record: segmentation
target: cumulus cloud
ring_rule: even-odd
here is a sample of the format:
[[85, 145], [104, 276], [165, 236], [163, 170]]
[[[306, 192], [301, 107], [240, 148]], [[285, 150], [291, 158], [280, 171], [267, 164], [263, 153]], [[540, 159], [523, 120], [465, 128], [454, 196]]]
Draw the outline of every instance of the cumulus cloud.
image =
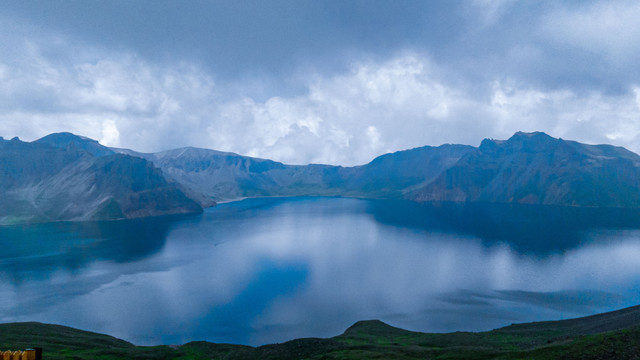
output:
[[[349, 164], [363, 163], [371, 160], [374, 155], [406, 147], [423, 145], [431, 136], [423, 134], [434, 123], [447, 121], [452, 100], [458, 95], [434, 78], [429, 60], [408, 53], [381, 63], [365, 62], [354, 64], [348, 73], [326, 78], [311, 76], [305, 80], [308, 91], [303, 95], [289, 98], [273, 97], [263, 102], [245, 99], [221, 105], [223, 122], [232, 127], [241, 126], [246, 130], [236, 136], [250, 135], [242, 150], [246, 153], [282, 159], [288, 156], [290, 162], [298, 163], [313, 162]], [[240, 139], [233, 139], [234, 144], [241, 143]]]
[[108, 146], [114, 146], [118, 144], [119, 138], [119, 132], [117, 127], [115, 121], [111, 120], [105, 120], [102, 124], [102, 136], [99, 141], [102, 144]]
[[619, 64], [626, 64], [632, 61], [637, 61], [640, 50], [640, 11], [640, 4], [632, 1], [616, 0], [612, 1], [589, 3], [578, 3], [577, 7], [562, 6], [550, 13], [543, 19], [542, 30], [551, 38], [560, 43], [578, 47], [590, 52], [604, 55], [609, 61]]
[[[556, 136], [592, 143], [612, 143], [624, 146], [635, 151], [640, 149], [636, 144], [639, 138], [640, 122], [636, 121], [640, 115], [640, 108], [637, 103], [634, 89], [623, 95], [606, 95], [600, 92], [593, 92], [586, 94], [578, 94], [569, 90], [545, 91], [523, 88], [515, 88], [507, 84], [495, 83], [490, 108], [490, 116], [496, 119], [496, 123], [502, 128], [495, 129], [504, 135], [511, 132], [517, 126], [526, 131], [542, 130]], [[624, 136], [615, 135], [624, 133]]]
[[545, 131], [552, 135], [592, 143], [613, 143], [638, 151], [640, 109], [638, 105], [638, 88], [634, 87], [624, 94], [610, 95], [601, 92], [579, 93], [569, 89], [549, 90], [541, 89], [507, 79], [493, 81], [484, 93], [477, 93], [478, 86], [460, 86], [443, 80], [443, 70], [428, 59], [414, 54], [404, 54], [383, 62], [355, 64], [349, 73], [326, 79], [317, 78], [309, 82], [308, 93], [302, 96], [287, 98], [274, 97], [261, 103], [248, 99], [240, 102], [226, 104], [229, 124], [235, 119], [244, 118], [244, 126], [254, 132], [247, 146], [247, 153], [296, 162], [312, 161], [345, 164], [362, 164], [378, 154], [427, 144], [460, 143], [477, 145], [483, 137], [507, 138], [517, 131]]
[[53, 42], [57, 52], [52, 53], [52, 39], [44, 36], [41, 42], [26, 41], [14, 43], [11, 48], [0, 48], [0, 73], [4, 80], [0, 84], [0, 134], [6, 137], [19, 136], [27, 140], [32, 140], [55, 131], [69, 131], [103, 141], [105, 145], [136, 147], [143, 151], [170, 147], [174, 144], [189, 143], [197, 134], [208, 114], [207, 104], [216, 97], [212, 78], [190, 64], [179, 63], [168, 66], [153, 65], [138, 58], [132, 54], [115, 53], [107, 55], [96, 50], [92, 51], [84, 47], [79, 49], [64, 42]]
[[69, 131], [96, 139], [109, 146], [126, 147], [145, 152], [159, 151], [184, 146], [196, 146], [272, 159], [292, 164], [323, 163], [346, 165], [364, 164], [382, 153], [420, 146], [448, 143], [479, 144], [483, 137], [506, 138], [518, 131], [544, 131], [554, 136], [592, 143], [613, 143], [640, 152], [640, 85], [631, 85], [623, 92], [612, 94], [601, 91], [579, 91], [569, 88], [542, 88], [513, 77], [494, 77], [481, 83], [450, 76], [456, 72], [446, 63], [432, 59], [424, 52], [406, 51], [375, 59], [361, 57], [341, 72], [323, 76], [312, 71], [291, 79], [304, 90], [296, 94], [256, 98], [249, 96], [230, 96], [209, 71], [188, 62], [153, 63], [126, 52], [107, 52], [84, 46], [79, 48], [63, 38], [44, 37], [39, 41], [14, 39], [11, 47], [0, 48], [0, 135], [33, 140], [52, 132]]

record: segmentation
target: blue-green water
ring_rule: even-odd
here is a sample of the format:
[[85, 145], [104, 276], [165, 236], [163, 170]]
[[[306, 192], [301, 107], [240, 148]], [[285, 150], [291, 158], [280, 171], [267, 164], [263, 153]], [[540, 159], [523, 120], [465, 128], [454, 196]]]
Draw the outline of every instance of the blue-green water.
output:
[[517, 322], [567, 318], [615, 309], [640, 303], [640, 212], [634, 211], [486, 205], [420, 205], [416, 203], [332, 198], [283, 198], [275, 199], [254, 199], [219, 205], [201, 215], [99, 223], [63, 223], [0, 227], [0, 320], [56, 323], [108, 334], [140, 344], [175, 344], [198, 340], [258, 345], [309, 336], [322, 337], [337, 335], [357, 320], [377, 318], [396, 326], [421, 331], [487, 330]]

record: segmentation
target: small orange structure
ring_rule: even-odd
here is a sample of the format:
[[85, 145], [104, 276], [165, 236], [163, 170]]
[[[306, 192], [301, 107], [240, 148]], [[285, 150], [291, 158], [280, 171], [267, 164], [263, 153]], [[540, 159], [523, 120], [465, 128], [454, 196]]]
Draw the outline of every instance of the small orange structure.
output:
[[42, 360], [42, 348], [36, 348], [34, 349], [27, 349], [23, 351], [13, 351], [9, 350], [5, 351], [0, 351], [0, 360]]

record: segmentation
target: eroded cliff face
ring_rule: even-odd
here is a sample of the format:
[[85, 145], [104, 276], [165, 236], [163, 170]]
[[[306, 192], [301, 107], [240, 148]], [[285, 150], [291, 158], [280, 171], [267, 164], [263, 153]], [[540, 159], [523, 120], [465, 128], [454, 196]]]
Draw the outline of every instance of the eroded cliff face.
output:
[[375, 198], [403, 198], [407, 192], [426, 184], [474, 148], [470, 146], [460, 145], [443, 145], [438, 147], [427, 146], [380, 156], [366, 165], [351, 167], [345, 167], [315, 164], [307, 165], [287, 165], [270, 160], [254, 158], [211, 150], [194, 148], [185, 148], [150, 154], [144, 154], [122, 149], [118, 151], [147, 159], [163, 170], [164, 174], [189, 189], [191, 193], [216, 201], [232, 200], [245, 197], [264, 196], [349, 196]]
[[348, 167], [321, 165], [286, 165], [278, 162], [205, 149], [185, 148], [150, 154], [137, 153], [131, 150], [105, 148], [94, 140], [67, 133], [52, 134], [32, 143], [0, 139], [0, 224], [34, 221], [85, 220], [104, 220], [199, 212], [218, 201], [260, 196], [348, 196], [370, 198], [406, 198], [418, 201], [440, 201], [514, 203], [602, 207], [640, 207], [640, 156], [623, 148], [606, 145], [589, 145], [553, 138], [543, 133], [519, 133], [506, 140], [484, 140], [478, 148], [462, 145], [427, 146], [383, 155], [362, 166]]
[[623, 148], [606, 145], [589, 145], [553, 138], [543, 133], [523, 133], [519, 132], [506, 141], [484, 139], [479, 148], [463, 156], [457, 163], [446, 170], [432, 182], [414, 193], [411, 198], [420, 201], [449, 201], [517, 203], [555, 205], [612, 207], [640, 207], [640, 157]]
[[178, 185], [167, 181], [160, 170], [144, 159], [114, 153], [107, 148], [94, 147], [89, 149], [83, 148], [84, 140], [78, 143], [76, 138], [63, 134], [69, 143], [55, 142], [55, 138], [29, 143], [16, 139], [0, 141], [0, 224], [30, 222], [93, 220], [108, 220], [183, 213], [194, 213], [202, 211], [201, 207], [181, 191]]

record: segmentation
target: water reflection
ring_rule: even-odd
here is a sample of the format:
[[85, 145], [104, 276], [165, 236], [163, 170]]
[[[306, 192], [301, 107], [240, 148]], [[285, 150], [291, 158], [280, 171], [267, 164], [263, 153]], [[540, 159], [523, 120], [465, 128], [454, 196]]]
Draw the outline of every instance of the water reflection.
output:
[[[220, 205], [198, 216], [176, 220], [159, 219], [125, 223], [105, 223], [90, 225], [40, 225], [35, 227], [0, 229], [3, 244], [13, 247], [0, 257], [3, 280], [0, 284], [0, 317], [4, 322], [33, 320], [58, 323], [106, 333], [141, 344], [180, 343], [195, 340], [256, 344], [284, 341], [295, 337], [336, 335], [357, 320], [377, 318], [397, 326], [424, 331], [486, 330], [516, 322], [573, 317], [635, 304], [640, 300], [635, 291], [640, 283], [637, 259], [640, 254], [640, 231], [633, 228], [637, 214], [611, 211], [608, 215], [564, 209], [502, 208], [431, 206], [409, 203], [331, 198], [294, 198], [286, 199], [257, 199]], [[38, 253], [33, 247], [42, 242], [37, 233], [46, 233], [47, 242]], [[34, 252], [49, 260], [43, 261], [25, 256]]]
[[627, 229], [640, 228], [640, 210], [616, 208], [608, 209], [531, 205], [475, 203], [464, 204], [456, 203], [419, 203], [389, 200], [368, 202], [367, 210], [377, 221], [395, 226], [424, 229], [431, 231], [439, 231], [463, 233], [479, 238], [486, 244], [505, 242], [517, 251], [545, 255], [578, 247], [588, 240], [587, 232], [597, 229]]
[[79, 271], [93, 262], [104, 260], [125, 263], [137, 261], [152, 256], [162, 249], [172, 223], [184, 217], [163, 217], [146, 219], [103, 222], [66, 222], [0, 227], [0, 272], [2, 279], [17, 282], [48, 276], [57, 270]]

